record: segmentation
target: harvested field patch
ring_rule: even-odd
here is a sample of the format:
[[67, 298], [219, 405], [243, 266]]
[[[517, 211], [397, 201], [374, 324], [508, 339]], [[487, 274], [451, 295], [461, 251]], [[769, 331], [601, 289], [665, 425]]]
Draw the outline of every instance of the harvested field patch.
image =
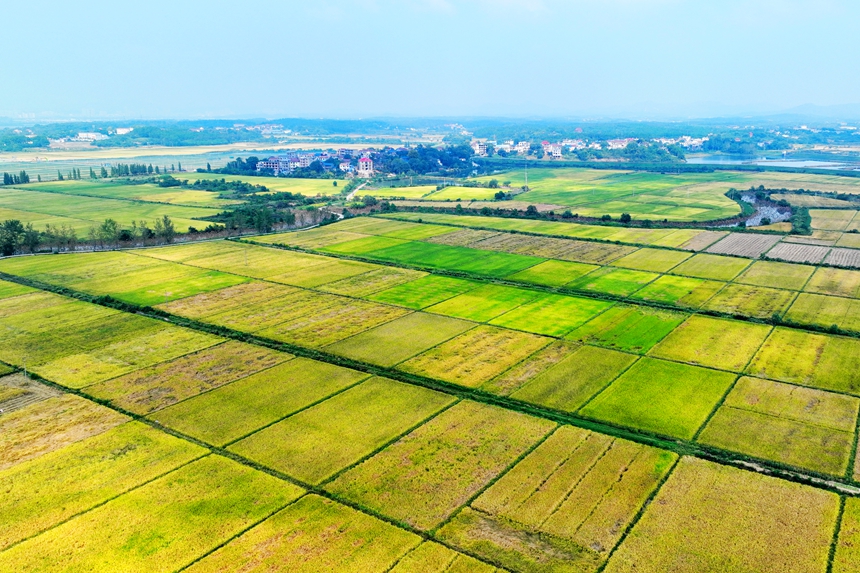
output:
[[400, 560], [390, 573], [501, 573], [501, 570], [470, 557], [456, 552], [440, 544], [432, 542], [424, 542]]
[[477, 229], [455, 229], [453, 232], [442, 235], [438, 235], [427, 239], [428, 242], [453, 246], [470, 246], [474, 243], [499, 235], [499, 233], [494, 231], [481, 230]]
[[317, 484], [363, 458], [452, 403], [455, 398], [435, 391], [376, 377], [264, 429], [230, 446], [230, 450], [263, 465], [280, 471], [308, 483]]
[[631, 299], [662, 303], [692, 308], [698, 308], [708, 300], [724, 286], [724, 282], [714, 281], [696, 278], [668, 275], [663, 275], [631, 295]]
[[281, 274], [270, 276], [267, 280], [300, 287], [311, 288], [358, 275], [362, 275], [380, 267], [367, 263], [329, 258], [320, 263], [310, 267], [293, 270]]
[[539, 440], [555, 428], [553, 423], [492, 406], [465, 401], [449, 409], [373, 457], [343, 474], [328, 486], [329, 491], [421, 529], [428, 530], [438, 525]]
[[466, 548], [516, 571], [595, 571], [606, 559], [628, 525], [668, 471], [676, 458], [675, 454], [567, 426], [559, 429], [474, 501], [470, 506], [439, 531], [439, 536], [452, 544]]
[[139, 414], [145, 415], [183, 400], [276, 365], [290, 359], [292, 355], [261, 348], [236, 341], [229, 341], [224, 343], [168, 362], [163, 363], [105, 382], [88, 387], [87, 392], [98, 398], [109, 400], [114, 404]]
[[107, 408], [73, 395], [63, 395], [37, 402], [16, 411], [0, 415], [0, 470], [25, 462], [79, 441], [101, 433], [127, 421], [127, 417]]
[[481, 322], [486, 322], [526, 303], [547, 296], [539, 292], [513, 287], [489, 284], [477, 288], [439, 303], [426, 309], [429, 312]]
[[860, 333], [860, 300], [814, 294], [800, 293], [785, 315], [786, 320], [792, 321], [801, 324], [814, 325], [829, 329], [834, 325], [839, 328]]
[[792, 206], [832, 208], [846, 207], [850, 207], [854, 204], [849, 201], [795, 193], [786, 193], [784, 194], [771, 194], [771, 199], [774, 201], [784, 200], [789, 202]]
[[580, 345], [568, 341], [558, 340], [536, 352], [500, 375], [482, 385], [481, 389], [491, 393], [507, 396], [546, 370], [557, 364], [572, 353], [580, 349]]
[[336, 230], [324, 227], [305, 231], [290, 232], [255, 238], [255, 240], [269, 244], [276, 245], [285, 245], [305, 248], [306, 249], [319, 249], [342, 243], [367, 237], [368, 235], [347, 231]]
[[631, 305], [619, 304], [607, 310], [567, 335], [567, 339], [639, 353], [646, 352], [682, 322], [688, 316], [678, 312]]
[[569, 288], [591, 292], [604, 293], [620, 296], [629, 296], [660, 276], [655, 273], [617, 268], [609, 267], [603, 267], [569, 284]]
[[688, 253], [664, 249], [642, 248], [626, 256], [612, 262], [613, 266], [644, 271], [659, 272], [666, 272], [673, 268], [687, 259], [692, 255]]
[[818, 268], [803, 289], [806, 292], [853, 298], [860, 298], [860, 271], [856, 271], [830, 268]]
[[820, 263], [825, 256], [830, 251], [830, 247], [810, 245], [794, 243], [779, 243], [766, 253], [767, 258], [799, 263], [816, 264]]
[[253, 332], [296, 321], [306, 316], [321, 317], [327, 313], [334, 312], [350, 304], [351, 299], [335, 295], [303, 290], [297, 290], [261, 303], [252, 303], [245, 305], [236, 305], [225, 303], [221, 312], [203, 317], [206, 322], [224, 326], [240, 331]]
[[698, 438], [700, 442], [749, 455], [815, 471], [840, 476], [847, 470], [860, 400], [847, 396], [754, 378], [742, 377]]
[[734, 315], [761, 318], [769, 318], [777, 313], [782, 315], [786, 310], [795, 297], [795, 292], [786, 290], [739, 284], [728, 284], [701, 307], [704, 309]]
[[776, 244], [781, 239], [780, 235], [740, 233], [730, 233], [728, 236], [713, 245], [705, 251], [709, 253], [733, 255], [742, 257], [757, 258]]
[[155, 421], [208, 443], [221, 446], [247, 435], [260, 428], [361, 381], [370, 376], [360, 372], [303, 358], [296, 358], [161, 410], [150, 416]]
[[475, 323], [421, 312], [415, 312], [336, 343], [324, 348], [327, 352], [370, 363], [390, 367], [460, 334], [475, 326]]
[[732, 257], [704, 254], [697, 254], [672, 270], [672, 274], [719, 281], [732, 281], [738, 274], [749, 266], [750, 261]]
[[600, 267], [593, 265], [565, 261], [549, 260], [507, 277], [508, 279], [546, 286], [561, 286], [575, 280], [592, 271]]
[[856, 395], [860, 395], [860, 374], [856, 367], [856, 358], [860, 353], [860, 340], [837, 336], [818, 334], [791, 329], [778, 327], [772, 333], [751, 362], [746, 372], [755, 376], [810, 386]]
[[860, 268], [860, 249], [833, 248], [827, 256], [824, 263], [840, 267]]
[[456, 296], [478, 287], [480, 283], [454, 278], [429, 275], [371, 295], [367, 298], [376, 301], [416, 309], [421, 309]]
[[87, 439], [0, 472], [0, 487], [5, 494], [0, 499], [0, 510], [4, 517], [0, 525], [0, 550], [40, 532], [128, 490], [203, 455], [207, 450], [136, 422], [129, 422]]
[[479, 326], [401, 364], [399, 368], [405, 371], [471, 387], [476, 387], [499, 374], [538, 350], [551, 343], [552, 339], [544, 337], [490, 326]]
[[564, 253], [559, 256], [560, 259], [592, 264], [607, 264], [635, 251], [636, 247], [609, 244], [586, 241], [567, 240], [565, 243], [566, 247]]
[[323, 284], [318, 287], [322, 291], [351, 296], [361, 297], [405, 283], [409, 282], [427, 275], [427, 273], [393, 267], [381, 267], [365, 273]]
[[846, 497], [839, 535], [833, 562], [832, 573], [850, 573], [860, 570], [860, 499], [853, 497]]
[[[719, 231], [700, 231], [678, 246], [677, 248], [693, 251], [702, 251], [727, 235], [727, 232]], [[683, 230], [679, 230], [667, 237], [667, 241], [656, 242], [653, 244], [658, 245], [674, 247], [674, 244], [667, 244], [668, 239], [673, 237], [675, 233], [680, 234]]]
[[161, 310], [173, 314], [190, 318], [198, 319], [222, 312], [232, 306], [247, 306], [261, 304], [273, 299], [300, 292], [298, 288], [258, 281], [251, 281], [235, 286], [217, 290], [181, 299], [157, 306]]
[[4, 365], [0, 365], [0, 415], [7, 415], [13, 412], [27, 407], [37, 402], [63, 394], [54, 388], [33, 380], [26, 376], [21, 372], [10, 374], [14, 370]]
[[649, 355], [672, 360], [738, 372], [743, 369], [758, 349], [771, 330], [771, 326], [699, 316], [691, 316], [650, 351]]
[[226, 571], [305, 573], [316, 573], [322, 571], [334, 571], [346, 573], [385, 573], [397, 560], [420, 542], [419, 537], [382, 521], [322, 497], [311, 494], [302, 498], [187, 569], [189, 573], [218, 573]]
[[621, 425], [686, 439], [691, 439], [706, 420], [735, 380], [735, 374], [648, 358], [642, 358], [579, 411], [584, 415]]
[[551, 336], [563, 336], [576, 327], [582, 324], [611, 306], [612, 302], [580, 297], [551, 294], [546, 294], [535, 300], [526, 303], [492, 320], [489, 324]]
[[749, 268], [736, 278], [734, 282], [757, 286], [795, 290], [801, 290], [816, 270], [814, 266], [765, 261], [756, 261]]
[[154, 573], [173, 571], [188, 564], [301, 495], [300, 488], [218, 456], [207, 456], [10, 549], [5, 552], [0, 571], [21, 572], [53, 570], [80, 571], [145, 571]]
[[605, 572], [610, 573], [685, 573], [752, 571], [764, 573], [820, 573], [826, 570], [830, 543], [838, 513], [839, 499], [836, 494], [752, 472], [689, 457], [684, 457], [609, 562]]
[[521, 387], [511, 394], [512, 398], [562, 411], [574, 412], [637, 360], [636, 356], [606, 349], [589, 346], [582, 346], [528, 381]]

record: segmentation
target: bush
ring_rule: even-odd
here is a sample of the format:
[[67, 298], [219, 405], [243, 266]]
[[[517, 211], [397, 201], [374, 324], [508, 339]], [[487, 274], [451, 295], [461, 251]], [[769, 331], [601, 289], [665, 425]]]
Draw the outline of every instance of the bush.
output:
[[620, 217], [620, 222], [624, 224], [630, 223], [632, 219], [631, 215], [628, 213], [622, 213]]
[[611, 221], [612, 219], [611, 215], [607, 214], [606, 214], [601, 217], [602, 222], [603, 221]]
[[567, 219], [572, 218], [573, 216], [572, 212], [569, 210], [565, 210], [561, 216], [561, 217]]

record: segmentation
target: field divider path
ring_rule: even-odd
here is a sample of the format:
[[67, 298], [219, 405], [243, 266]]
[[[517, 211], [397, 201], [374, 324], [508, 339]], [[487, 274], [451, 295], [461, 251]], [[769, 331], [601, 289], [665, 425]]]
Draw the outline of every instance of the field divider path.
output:
[[849, 458], [848, 465], [845, 475], [846, 479], [854, 481], [855, 468], [857, 463], [858, 451], [857, 451], [860, 446], [860, 437], [858, 437], [858, 432], [860, 432], [860, 415], [858, 415], [856, 422], [852, 445]]
[[[146, 309], [117, 301], [108, 297], [97, 297], [19, 277], [10, 276], [8, 280], [106, 307], [127, 312], [133, 312], [188, 328], [272, 349], [430, 389], [463, 399], [467, 399], [544, 419], [675, 452], [680, 455], [688, 455], [727, 465], [829, 490], [842, 495], [860, 496], [860, 486], [850, 480], [809, 471], [643, 430], [633, 429], [605, 422], [600, 422], [574, 414], [540, 406], [439, 380], [342, 357], [318, 350], [314, 350], [176, 316], [152, 309]], [[117, 406], [108, 401], [95, 398], [83, 391], [70, 389], [50, 382], [53, 387], [71, 392], [177, 436], [185, 438], [237, 461], [244, 458], [224, 449], [210, 445]], [[303, 488], [309, 485], [277, 472], [271, 475], [280, 475]], [[247, 459], [249, 465], [264, 467]], [[269, 473], [276, 471], [266, 468]]]
[[832, 573], [836, 552], [838, 548], [838, 544], [844, 512], [845, 511], [846, 499], [844, 496], [840, 496], [840, 503], [832, 537], [828, 553], [826, 573]]

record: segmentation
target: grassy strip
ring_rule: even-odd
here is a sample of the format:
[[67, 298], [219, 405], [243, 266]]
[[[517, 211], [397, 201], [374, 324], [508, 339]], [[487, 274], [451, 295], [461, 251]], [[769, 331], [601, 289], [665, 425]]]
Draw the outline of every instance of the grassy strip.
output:
[[846, 501], [845, 497], [840, 497], [840, 504], [835, 525], [832, 539], [828, 554], [826, 573], [832, 573], [836, 552], [838, 547], [839, 537], [841, 529], [841, 525], [844, 513]]
[[[566, 412], [533, 405], [514, 399], [390, 368], [381, 367], [315, 350], [248, 334], [230, 329], [170, 315], [158, 310], [135, 306], [102, 296], [96, 297], [82, 293], [74, 293], [79, 300], [160, 319], [188, 328], [284, 352], [430, 389], [460, 398], [491, 405], [540, 418], [671, 451], [683, 456], [688, 455], [722, 464], [746, 469], [838, 493], [860, 496], [860, 489], [851, 480], [801, 469], [768, 460], [764, 460], [658, 434], [594, 420]], [[207, 444], [116, 406], [107, 401], [91, 397], [84, 392], [74, 390], [72, 392], [179, 437], [183, 437], [237, 461], [245, 460], [241, 456]], [[14, 282], [60, 294], [66, 294], [73, 291], [18, 277], [9, 277]], [[316, 491], [318, 489], [291, 478], [285, 478], [297, 485]], [[273, 470], [265, 469], [273, 475], [283, 475]], [[65, 387], [50, 383], [54, 387], [68, 391]], [[260, 465], [247, 460], [254, 467]], [[411, 526], [399, 524], [413, 530]]]

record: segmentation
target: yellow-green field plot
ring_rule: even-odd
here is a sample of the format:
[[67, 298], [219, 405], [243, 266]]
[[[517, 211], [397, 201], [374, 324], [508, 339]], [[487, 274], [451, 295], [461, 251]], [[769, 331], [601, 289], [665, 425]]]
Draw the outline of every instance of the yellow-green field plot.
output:
[[486, 322], [515, 308], [539, 298], [543, 294], [533, 291], [505, 286], [489, 284], [479, 287], [435, 305], [427, 308], [427, 312], [435, 313], [480, 322]]
[[850, 573], [860, 568], [860, 498], [848, 497], [845, 502], [836, 550], [834, 555], [832, 573]]
[[131, 570], [154, 572], [168, 572], [187, 565], [300, 496], [302, 489], [219, 456], [209, 456], [181, 468], [6, 551], [0, 561], [0, 571], [21, 572], [54, 570], [79, 571], [108, 571]]
[[154, 420], [164, 425], [211, 444], [220, 446], [236, 440], [361, 381], [370, 376], [360, 372], [304, 358], [296, 358], [161, 410], [150, 416]]
[[495, 407], [471, 402], [460, 402], [363, 463], [349, 470], [327, 486], [330, 491], [347, 499], [420, 529], [429, 530], [441, 523], [555, 427], [553, 423]]
[[425, 198], [429, 200], [439, 201], [482, 200], [488, 201], [494, 199], [495, 194], [500, 190], [496, 188], [482, 187], [448, 186], [441, 190], [432, 192]]
[[420, 537], [350, 508], [316, 495], [307, 495], [297, 501], [187, 569], [188, 573], [212, 573], [237, 570], [294, 573], [316, 573], [320, 571], [336, 571], [344, 573], [386, 573], [401, 558], [421, 541]]
[[551, 338], [488, 326], [478, 326], [401, 364], [399, 368], [405, 371], [465, 386], [475, 387], [499, 374], [536, 351], [552, 342]]
[[422, 309], [467, 292], [480, 286], [480, 283], [455, 278], [429, 275], [373, 294], [367, 297], [374, 301], [402, 306], [414, 309]]
[[810, 209], [809, 213], [812, 219], [811, 228], [830, 231], [844, 231], [857, 214], [857, 210], [831, 209]]
[[205, 453], [204, 449], [136, 422], [129, 422], [98, 435], [0, 472], [0, 486], [5, 493], [0, 499], [0, 510], [5, 516], [0, 525], [0, 550], [34, 535], [180, 466]]
[[738, 372], [744, 368], [764, 341], [771, 330], [771, 326], [699, 316], [691, 316], [651, 350], [648, 355], [714, 368]]
[[821, 573], [826, 571], [830, 544], [839, 510], [839, 497], [833, 493], [735, 468], [685, 456], [679, 463], [638, 522], [611, 558], [605, 571], [609, 573], [685, 573], [752, 571], [763, 573]]
[[785, 315], [786, 320], [802, 324], [818, 326], [828, 328], [834, 326], [849, 331], [860, 332], [860, 300], [814, 294], [800, 293]]
[[683, 263], [672, 269], [672, 274], [677, 275], [719, 281], [729, 281], [733, 279], [751, 263], [744, 259], [705, 254], [698, 254]]
[[690, 308], [698, 308], [725, 286], [724, 282], [680, 276], [664, 275], [629, 296], [632, 299], [674, 305]]
[[728, 284], [700, 308], [733, 315], [759, 318], [768, 318], [776, 314], [783, 314], [787, 309], [796, 296], [795, 292], [786, 290], [740, 284]]
[[860, 341], [853, 338], [819, 334], [778, 327], [772, 333], [750, 363], [746, 371], [751, 375], [851, 394], [860, 395], [860, 374], [856, 367], [856, 359], [860, 354]]
[[734, 382], [736, 376], [730, 373], [643, 357], [580, 410], [583, 415], [615, 424], [691, 440], [696, 433]]
[[172, 204], [199, 207], [221, 208], [241, 202], [236, 200], [222, 199], [218, 192], [170, 187], [162, 187], [149, 183], [135, 183], [119, 180], [100, 180], [96, 181], [84, 180], [66, 180], [60, 181], [43, 182], [20, 186], [21, 189], [74, 195]]
[[573, 281], [594, 270], [600, 267], [594, 265], [565, 261], [553, 260], [549, 260], [509, 276], [508, 279], [546, 286], [561, 286]]
[[659, 272], [666, 272], [680, 264], [691, 256], [689, 253], [676, 251], [665, 249], [643, 248], [612, 262], [613, 266], [644, 271]]
[[843, 475], [848, 467], [860, 400], [853, 397], [755, 378], [742, 377], [698, 438], [700, 442], [758, 457], [827, 474]]
[[437, 185], [414, 185], [416, 186], [399, 187], [395, 187], [372, 189], [365, 187], [356, 191], [356, 196], [359, 197], [369, 196], [387, 199], [421, 199], [437, 191]]
[[672, 466], [677, 456], [671, 453], [571, 427], [561, 427], [439, 531], [440, 538], [517, 571], [594, 572], [604, 562], [626, 528]]
[[[229, 175], [210, 173], [189, 172], [181, 174], [178, 178], [192, 182], [199, 180], [206, 181], [211, 180], [242, 181], [249, 184], [263, 186], [272, 192], [282, 192], [299, 193], [306, 196], [329, 195], [339, 194], [346, 182], [345, 180], [292, 178], [240, 175]], [[337, 185], [332, 184], [336, 181]]]
[[591, 292], [612, 294], [619, 296], [629, 296], [660, 276], [655, 273], [619, 268], [603, 267], [569, 284], [569, 288]]
[[832, 268], [817, 268], [803, 290], [807, 292], [853, 298], [860, 298], [860, 271], [847, 270]]
[[592, 319], [566, 336], [569, 339], [637, 353], [645, 353], [666, 336], [688, 316], [678, 312], [639, 306], [618, 304]]
[[456, 336], [475, 326], [472, 322], [424, 313], [416, 312], [351, 337], [326, 347], [326, 351], [353, 359], [389, 367], [408, 359]]
[[[768, 261], [756, 261], [734, 280], [734, 282], [756, 286], [795, 290], [802, 290], [816, 270], [815, 266]], [[834, 269], [817, 269], [821, 270], [836, 270]], [[860, 288], [860, 280], [857, 287]]]
[[365, 382], [258, 432], [230, 446], [230, 450], [265, 466], [275, 469], [307, 483], [317, 484], [374, 452], [452, 403], [453, 397], [426, 389], [381, 378], [373, 378]]
[[454, 551], [438, 543], [430, 542], [424, 542], [399, 561], [395, 567], [391, 569], [391, 573], [500, 573], [503, 571], [495, 567]]
[[382, 267], [364, 273], [322, 284], [318, 288], [323, 291], [350, 296], [362, 297], [409, 282], [427, 275], [427, 273], [405, 269]]
[[550, 294], [546, 294], [535, 300], [526, 303], [494, 319], [490, 323], [494, 325], [550, 336], [563, 336], [576, 327], [582, 324], [611, 306], [611, 302], [580, 297]]

